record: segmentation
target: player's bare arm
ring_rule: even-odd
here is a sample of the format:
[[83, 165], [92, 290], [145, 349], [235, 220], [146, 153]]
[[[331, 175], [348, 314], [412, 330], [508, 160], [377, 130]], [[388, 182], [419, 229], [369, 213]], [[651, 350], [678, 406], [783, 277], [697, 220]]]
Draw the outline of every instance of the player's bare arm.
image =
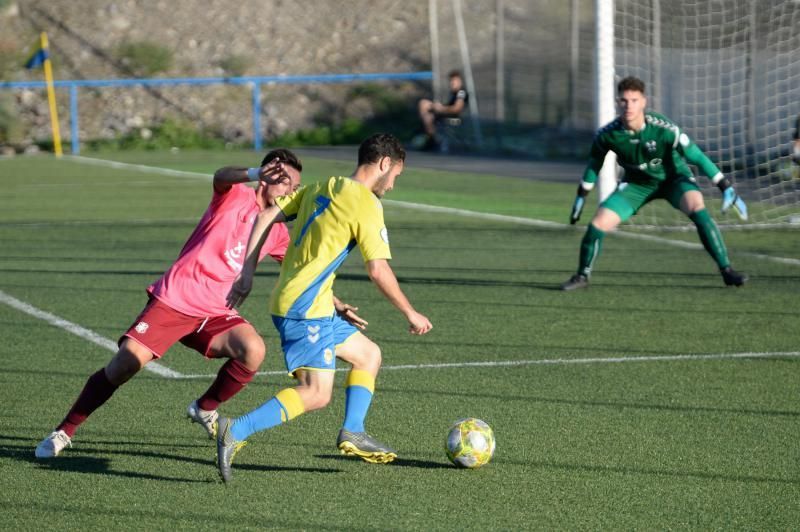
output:
[[269, 185], [277, 183], [284, 179], [290, 179], [285, 166], [280, 160], [276, 158], [260, 168], [233, 167], [233, 166], [221, 168], [215, 172], [213, 180], [214, 187], [217, 192], [222, 193], [226, 192], [235, 184], [244, 183], [250, 181], [262, 181]]
[[234, 283], [227, 297], [228, 308], [235, 308], [241, 305], [249, 294], [252, 288], [253, 277], [256, 269], [261, 250], [273, 225], [285, 221], [285, 216], [278, 206], [272, 206], [261, 211], [257, 216], [249, 237], [246, 255], [242, 270]]
[[366, 265], [369, 277], [376, 285], [385, 297], [399, 310], [405, 315], [409, 323], [409, 331], [413, 334], [421, 335], [426, 333], [431, 330], [432, 325], [428, 318], [415, 310], [401, 289], [397, 280], [387, 260], [383, 259], [367, 261]]
[[464, 100], [459, 98], [452, 105], [448, 105], [437, 102], [433, 103], [433, 108], [434, 112], [444, 114], [459, 114], [463, 111], [464, 107]]

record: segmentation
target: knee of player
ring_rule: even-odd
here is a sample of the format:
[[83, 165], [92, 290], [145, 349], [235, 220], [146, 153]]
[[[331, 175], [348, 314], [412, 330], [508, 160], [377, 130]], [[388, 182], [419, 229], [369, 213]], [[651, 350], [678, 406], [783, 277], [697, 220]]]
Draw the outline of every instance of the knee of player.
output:
[[266, 353], [266, 347], [263, 341], [259, 336], [242, 345], [233, 358], [235, 358], [250, 368], [258, 368], [264, 360]]
[[245, 359], [252, 363], [256, 363], [260, 365], [263, 361], [265, 357], [266, 353], [266, 347], [264, 343], [260, 339], [256, 342], [253, 342], [246, 347]]
[[322, 390], [318, 390], [304, 398], [304, 408], [308, 411], [321, 409], [327, 407], [331, 400], [333, 394], [329, 391]]
[[382, 354], [381, 349], [378, 345], [373, 342], [371, 342], [365, 353], [367, 359], [369, 363], [379, 367], [382, 363]]

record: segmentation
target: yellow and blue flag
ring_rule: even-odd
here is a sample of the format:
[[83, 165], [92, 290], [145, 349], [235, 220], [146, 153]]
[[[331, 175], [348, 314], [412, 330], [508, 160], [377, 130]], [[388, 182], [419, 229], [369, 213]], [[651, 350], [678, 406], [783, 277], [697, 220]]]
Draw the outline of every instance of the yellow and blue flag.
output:
[[33, 69], [39, 67], [43, 65], [49, 54], [47, 49], [41, 46], [39, 46], [28, 59], [24, 66], [28, 69]]

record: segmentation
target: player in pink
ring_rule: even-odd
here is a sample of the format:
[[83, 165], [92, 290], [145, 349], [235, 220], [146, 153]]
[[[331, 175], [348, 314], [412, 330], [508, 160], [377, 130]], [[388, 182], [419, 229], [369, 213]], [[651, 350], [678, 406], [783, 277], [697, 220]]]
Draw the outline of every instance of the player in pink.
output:
[[[210, 439], [216, 436], [217, 406], [232, 397], [250, 382], [263, 361], [266, 350], [263, 340], [251, 324], [226, 304], [226, 297], [241, 269], [253, 222], [258, 212], [273, 204], [275, 198], [292, 192], [300, 186], [302, 164], [290, 150], [278, 149], [267, 153], [259, 168], [224, 167], [214, 174], [213, 195], [208, 208], [171, 267], [147, 289], [150, 301], [119, 341], [119, 350], [107, 365], [89, 377], [82, 391], [62, 422], [36, 447], [36, 458], [56, 457], [71, 441], [76, 429], [122, 385], [153, 360], [159, 358], [178, 341], [210, 358], [226, 357], [230, 359], [221, 367], [215, 380], [204, 394], [188, 406], [187, 417], [205, 427]], [[278, 224], [270, 233], [259, 260], [268, 254], [280, 263], [290, 240], [286, 226]], [[245, 185], [249, 181], [259, 181], [256, 188]]]

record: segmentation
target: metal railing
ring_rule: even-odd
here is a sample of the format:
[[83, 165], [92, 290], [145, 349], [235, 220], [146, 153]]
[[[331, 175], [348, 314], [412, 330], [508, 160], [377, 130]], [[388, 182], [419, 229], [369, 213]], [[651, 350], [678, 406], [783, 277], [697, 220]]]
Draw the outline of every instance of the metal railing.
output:
[[[405, 73], [371, 73], [259, 76], [231, 77], [163, 78], [108, 79], [92, 80], [60, 80], [54, 81], [55, 88], [69, 88], [70, 107], [71, 154], [80, 154], [78, 94], [78, 88], [128, 87], [133, 86], [151, 87], [160, 86], [201, 85], [249, 85], [251, 89], [253, 140], [253, 149], [259, 152], [262, 148], [261, 117], [261, 86], [265, 84], [271, 85], [280, 84], [339, 84], [360, 82], [409, 81], [415, 80], [430, 81], [434, 78], [431, 70]], [[23, 81], [15, 82], [1, 81], [0, 89], [46, 89], [45, 81]]]

